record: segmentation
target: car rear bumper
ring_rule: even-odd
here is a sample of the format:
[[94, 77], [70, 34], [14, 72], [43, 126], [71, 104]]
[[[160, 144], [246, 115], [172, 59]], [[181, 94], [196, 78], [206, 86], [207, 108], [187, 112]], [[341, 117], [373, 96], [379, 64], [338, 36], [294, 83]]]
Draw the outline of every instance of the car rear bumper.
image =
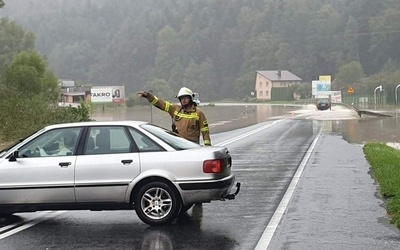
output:
[[182, 196], [183, 204], [211, 202], [213, 200], [224, 200], [226, 196], [230, 194], [232, 188], [235, 182], [235, 177], [236, 176], [232, 175], [226, 178], [218, 180], [202, 181], [191, 182], [179, 183], [178, 185]]

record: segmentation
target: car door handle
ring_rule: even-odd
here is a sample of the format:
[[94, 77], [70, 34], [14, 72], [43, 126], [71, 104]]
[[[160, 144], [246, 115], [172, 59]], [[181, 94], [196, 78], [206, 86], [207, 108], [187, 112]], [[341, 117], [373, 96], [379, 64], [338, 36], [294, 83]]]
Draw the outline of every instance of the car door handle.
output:
[[70, 166], [71, 164], [71, 162], [62, 162], [58, 164], [60, 165], [59, 166], [64, 168]]
[[132, 160], [121, 160], [121, 163], [125, 164], [123, 165], [130, 164], [134, 161]]

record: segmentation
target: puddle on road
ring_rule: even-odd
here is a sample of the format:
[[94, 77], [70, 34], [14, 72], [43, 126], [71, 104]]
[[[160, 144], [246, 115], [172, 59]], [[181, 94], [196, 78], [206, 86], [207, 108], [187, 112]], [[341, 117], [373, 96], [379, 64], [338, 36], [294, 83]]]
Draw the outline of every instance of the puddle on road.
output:
[[[227, 105], [218, 105], [213, 107], [205, 106], [200, 107], [205, 113], [210, 125], [211, 133], [218, 133], [248, 126], [272, 119], [278, 119], [284, 116], [286, 117], [300, 119], [318, 119], [318, 115], [322, 117], [326, 117], [328, 111], [318, 111], [311, 105], [302, 106], [276, 105], [265, 104], [251, 105], [242, 104], [238, 105]], [[400, 143], [400, 135], [399, 131], [400, 125], [400, 114], [396, 117], [381, 118], [364, 116], [360, 118], [341, 120], [340, 114], [335, 117], [329, 117], [329, 119], [323, 121], [325, 131], [329, 131], [341, 134], [345, 140], [351, 143], [363, 144], [368, 141], [372, 141], [393, 142]], [[96, 120], [141, 120], [151, 122], [169, 129], [171, 122], [169, 115], [162, 111], [150, 106], [143, 106], [126, 109], [117, 109], [109, 111], [97, 111], [92, 113], [92, 118]], [[300, 114], [297, 118], [296, 114]]]
[[335, 121], [331, 121], [332, 125], [332, 132], [337, 132], [341, 134], [345, 140], [351, 143], [355, 143], [362, 144], [369, 141], [391, 142], [400, 143], [400, 117], [379, 118], [371, 117], [363, 118], [357, 120]]

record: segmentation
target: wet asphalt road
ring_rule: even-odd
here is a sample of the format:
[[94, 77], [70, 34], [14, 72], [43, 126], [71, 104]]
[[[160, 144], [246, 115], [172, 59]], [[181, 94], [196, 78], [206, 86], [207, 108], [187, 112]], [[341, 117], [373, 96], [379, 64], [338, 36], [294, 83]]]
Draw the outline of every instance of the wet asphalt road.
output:
[[298, 184], [294, 195], [288, 206], [284, 215], [269, 245], [267, 250], [296, 250], [300, 249], [315, 250], [323, 249], [328, 250], [395, 250], [400, 249], [400, 236], [399, 231], [394, 225], [390, 224], [383, 200], [379, 193], [379, 188], [372, 177], [370, 171], [370, 166], [364, 156], [361, 145], [348, 143], [338, 134], [325, 131], [319, 138]]
[[[214, 134], [213, 139], [213, 145], [226, 145], [233, 156], [233, 170], [236, 174], [237, 178], [242, 184], [242, 190], [234, 201], [214, 202], [190, 210], [186, 215], [182, 216], [171, 225], [163, 227], [150, 227], [139, 220], [133, 211], [109, 211], [93, 212], [85, 211], [67, 212], [45, 219], [39, 218], [30, 222], [30, 218], [35, 215], [43, 216], [43, 213], [27, 214], [18, 214], [4, 222], [0, 230], [0, 244], [2, 250], [15, 249], [150, 249], [254, 249], [282, 197], [294, 174], [313, 140], [319, 131], [321, 123], [309, 120], [282, 119], [284, 120], [272, 120], [230, 132]], [[15, 234], [11, 234], [11, 228], [4, 232], [4, 225], [19, 222], [29, 228]], [[3, 238], [6, 234], [10, 232], [10, 236]], [[31, 225], [23, 223], [29, 220]]]

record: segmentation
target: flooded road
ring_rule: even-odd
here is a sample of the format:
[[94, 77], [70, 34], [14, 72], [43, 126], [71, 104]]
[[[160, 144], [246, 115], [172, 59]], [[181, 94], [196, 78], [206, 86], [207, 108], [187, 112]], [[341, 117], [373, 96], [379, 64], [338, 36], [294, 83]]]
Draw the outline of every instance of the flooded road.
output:
[[[355, 226], [359, 224], [359, 217], [350, 215], [358, 214], [358, 205], [370, 200], [375, 206], [371, 210], [371, 203], [364, 206], [367, 211], [363, 217], [366, 222], [377, 221], [376, 207], [383, 209], [377, 201], [371, 199], [376, 191], [360, 146], [351, 144], [358, 144], [371, 140], [398, 142], [398, 124], [395, 118], [358, 117], [354, 111], [344, 107], [338, 106], [326, 111], [317, 111], [313, 105], [291, 106], [259, 104], [255, 105], [224, 105], [212, 107], [202, 107], [211, 125], [212, 138], [214, 145], [228, 145], [234, 161], [234, 171], [238, 180], [242, 183], [242, 189], [237, 199], [231, 201], [207, 203], [198, 209], [192, 209], [171, 225], [164, 227], [150, 227], [143, 223], [129, 211], [112, 212], [108, 211], [91, 212], [87, 211], [69, 211], [50, 218], [40, 213], [16, 215], [14, 220], [30, 222], [32, 216], [42, 216], [41, 222], [27, 230], [2, 238], [2, 249], [46, 249], [238, 249], [254, 249], [287, 190], [292, 179], [302, 162], [316, 136], [322, 134], [313, 158], [309, 160], [310, 166], [304, 169], [314, 172], [305, 172], [303, 185], [298, 188], [300, 196], [295, 197], [290, 208], [291, 216], [286, 219], [289, 223], [282, 226], [271, 249], [285, 249], [287, 241], [295, 246], [296, 242], [307, 243], [309, 228], [316, 228], [318, 232], [325, 233], [321, 225], [326, 225], [336, 231], [317, 238], [335, 246], [336, 239], [342, 239], [343, 249], [349, 249], [348, 246], [374, 246], [354, 249], [378, 249], [371, 243], [365, 244], [364, 238], [371, 239], [363, 226], [359, 231], [357, 226], [352, 228], [348, 238], [342, 236], [340, 229], [344, 220], [345, 228], [349, 228], [349, 218], [353, 219]], [[116, 120], [131, 119], [149, 121], [168, 128], [171, 120], [166, 113], [148, 106], [129, 109], [117, 109], [105, 112], [100, 110], [92, 113], [92, 120]], [[387, 240], [380, 235], [387, 232], [373, 224], [379, 230], [378, 243]], [[312, 248], [302, 247], [293, 249], [320, 249], [320, 245], [316, 245]], [[333, 220], [331, 206], [337, 214]], [[318, 202], [325, 206], [322, 212], [318, 210], [321, 206]], [[354, 239], [354, 232], [358, 232], [358, 238]], [[4, 225], [5, 231], [12, 225]], [[354, 173], [363, 173], [361, 177]], [[342, 137], [350, 143], [343, 142]], [[312, 219], [319, 215], [318, 220]], [[324, 133], [319, 133], [322, 127]]]
[[[210, 125], [211, 134], [229, 131], [273, 119], [278, 119], [285, 117], [292, 119], [301, 119], [322, 120], [324, 124], [324, 129], [326, 132], [339, 133], [348, 143], [362, 144], [369, 141], [376, 141], [400, 143], [400, 115], [398, 112], [396, 117], [375, 117], [362, 115], [361, 119], [355, 112], [340, 106], [333, 106], [332, 110], [318, 111], [314, 105], [282, 105], [260, 104], [217, 104], [213, 107], [209, 106], [202, 106], [200, 107], [205, 113]], [[147, 106], [138, 106], [131, 108], [116, 108], [111, 110], [103, 111], [99, 109], [92, 112], [92, 119], [97, 120], [121, 120], [128, 119], [148, 121], [169, 129], [171, 122], [168, 114], [153, 107]]]
[[[266, 105], [265, 104], [259, 105], [225, 104], [219, 104], [216, 106], [202, 106], [200, 107], [204, 112], [207, 118], [212, 133], [226, 132], [231, 130], [248, 126], [268, 120], [279, 116], [288, 115], [290, 112], [301, 108], [301, 106]], [[136, 107], [124, 109], [124, 108], [103, 111], [99, 109], [92, 112], [92, 119], [100, 121], [107, 120], [122, 120], [126, 119], [131, 120], [140, 120], [150, 122], [168, 128], [171, 126], [171, 118], [167, 113], [153, 107], [147, 106], [134, 106]]]
[[[188, 249], [249, 250], [254, 248], [261, 236], [267, 224], [286, 191], [293, 176], [315, 137], [320, 131], [320, 123], [312, 120], [288, 119], [277, 119], [264, 122], [237, 130], [224, 133], [215, 133], [213, 138], [215, 145], [222, 144], [228, 147], [233, 160], [233, 170], [237, 181], [242, 183], [241, 190], [238, 197], [233, 200], [209, 202], [199, 206], [195, 206], [186, 213], [182, 213], [171, 225], [160, 227], [152, 227], [145, 224], [131, 211], [68, 211], [49, 218], [50, 213], [44, 212], [15, 214], [0, 230], [0, 242], [2, 250], [25, 249], [150, 249]], [[35, 225], [24, 230], [19, 225]]]
[[354, 120], [351, 120], [343, 122], [332, 122], [332, 131], [337, 132], [341, 134], [345, 140], [351, 143], [364, 143], [370, 141], [391, 142], [400, 143], [400, 134], [399, 130], [400, 126], [400, 117], [381, 118], [371, 117]]

